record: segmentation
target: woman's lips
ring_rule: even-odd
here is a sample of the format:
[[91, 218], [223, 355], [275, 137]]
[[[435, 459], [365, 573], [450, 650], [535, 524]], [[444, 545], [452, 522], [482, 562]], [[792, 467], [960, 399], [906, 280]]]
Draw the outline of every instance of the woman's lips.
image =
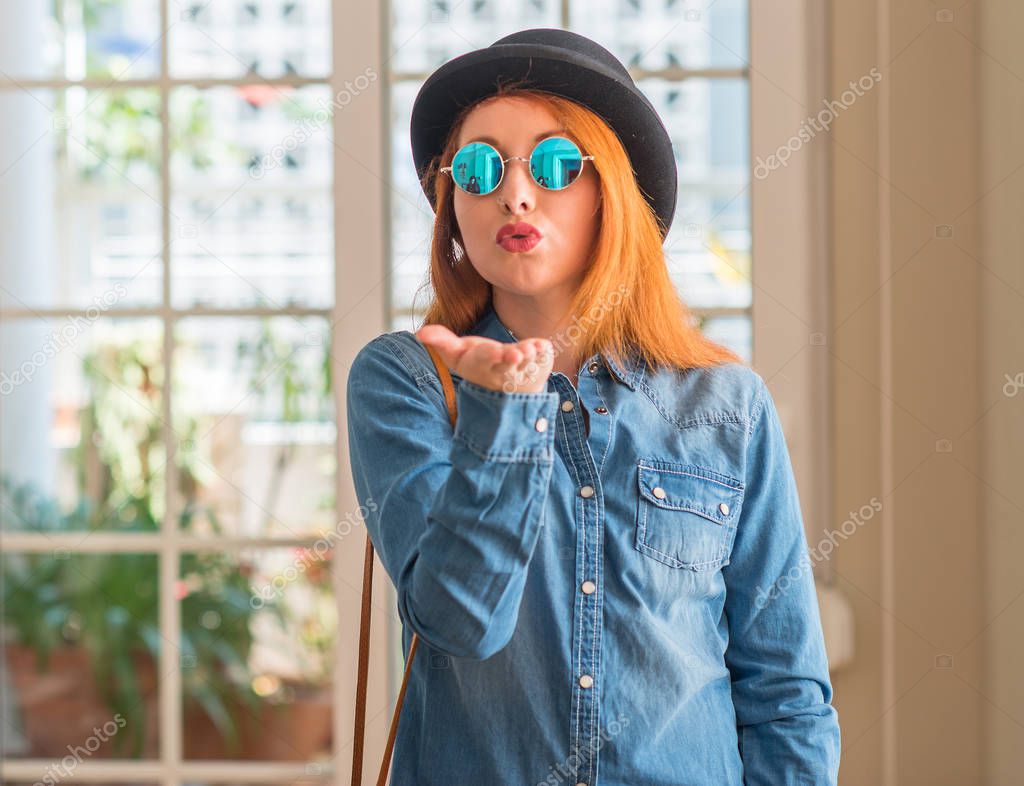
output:
[[516, 253], [528, 251], [535, 247], [540, 241], [541, 237], [535, 234], [531, 234], [524, 236], [517, 236], [509, 235], [503, 238], [498, 244], [506, 251]]
[[536, 227], [526, 222], [519, 222], [505, 225], [498, 231], [495, 242], [508, 252], [518, 253], [529, 251], [541, 241], [542, 235]]

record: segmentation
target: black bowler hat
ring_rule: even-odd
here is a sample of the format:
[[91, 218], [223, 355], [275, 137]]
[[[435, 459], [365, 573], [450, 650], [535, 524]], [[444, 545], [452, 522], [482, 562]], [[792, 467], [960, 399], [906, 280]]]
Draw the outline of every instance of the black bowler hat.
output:
[[526, 85], [573, 100], [595, 112], [616, 132], [630, 159], [638, 185], [660, 221], [663, 240], [668, 233], [674, 215], [677, 193], [677, 171], [670, 137], [657, 111], [635, 84], [624, 65], [610, 51], [583, 35], [556, 28], [534, 28], [510, 34], [485, 47], [454, 58], [439, 66], [422, 85], [413, 104], [411, 119], [411, 144], [416, 170], [430, 204], [434, 204], [434, 181], [424, 183], [424, 176], [431, 160], [442, 152], [444, 142], [459, 110], [497, 92], [498, 81], [527, 79]]

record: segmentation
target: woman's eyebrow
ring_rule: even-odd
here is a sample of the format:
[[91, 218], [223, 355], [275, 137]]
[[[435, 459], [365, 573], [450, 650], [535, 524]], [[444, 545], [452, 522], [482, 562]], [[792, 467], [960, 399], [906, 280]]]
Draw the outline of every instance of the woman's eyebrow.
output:
[[[566, 133], [562, 128], [544, 132], [539, 134], [533, 139], [534, 143], [538, 142], [547, 137], [561, 135]], [[500, 146], [494, 138], [487, 136], [478, 136], [475, 138], [467, 141], [466, 144], [473, 142], [484, 142], [496, 147]]]

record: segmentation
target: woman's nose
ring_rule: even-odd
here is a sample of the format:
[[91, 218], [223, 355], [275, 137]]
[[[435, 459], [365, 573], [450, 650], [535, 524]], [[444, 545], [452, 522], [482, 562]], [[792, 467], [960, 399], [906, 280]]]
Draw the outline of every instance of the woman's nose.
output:
[[513, 212], [527, 213], [534, 210], [537, 185], [533, 179], [529, 169], [530, 162], [513, 159], [505, 162], [505, 170], [500, 189], [501, 201]]

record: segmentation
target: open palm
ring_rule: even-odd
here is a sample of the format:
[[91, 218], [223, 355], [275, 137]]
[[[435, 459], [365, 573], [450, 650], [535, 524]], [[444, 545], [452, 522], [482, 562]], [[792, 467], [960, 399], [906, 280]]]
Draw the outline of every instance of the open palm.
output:
[[481, 336], [459, 336], [443, 325], [435, 324], [422, 326], [415, 334], [420, 341], [435, 348], [449, 369], [463, 378], [488, 389], [504, 392], [544, 392], [552, 369], [554, 357], [552, 344], [548, 339], [538, 338], [526, 339], [513, 343], [505, 343]]

